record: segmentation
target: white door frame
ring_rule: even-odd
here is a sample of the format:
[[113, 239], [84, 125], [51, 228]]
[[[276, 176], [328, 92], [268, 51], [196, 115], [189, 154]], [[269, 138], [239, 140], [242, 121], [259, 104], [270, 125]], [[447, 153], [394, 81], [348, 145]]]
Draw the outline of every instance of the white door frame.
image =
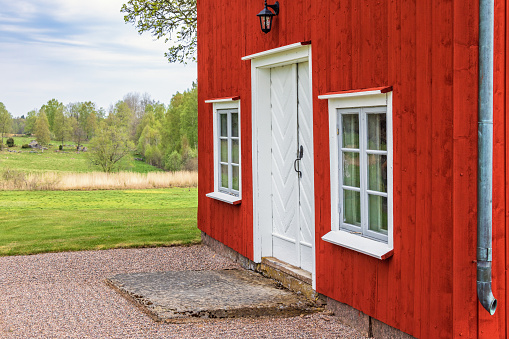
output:
[[[309, 62], [309, 68], [310, 90], [312, 91], [311, 45], [305, 45], [298, 43], [244, 57], [243, 60], [251, 60], [252, 98], [252, 121], [253, 199], [253, 222], [254, 262], [261, 262], [262, 256], [272, 256], [272, 214], [266, 212], [272, 210], [271, 201], [272, 187], [270, 179], [271, 175], [271, 162], [258, 158], [264, 155], [270, 155], [271, 145], [270, 86], [270, 68], [274, 67], [303, 62]], [[316, 288], [315, 269], [315, 241], [312, 242], [313, 264], [312, 274], [313, 288]], [[310, 149], [307, 154], [311, 156], [314, 153]], [[313, 208], [312, 220], [315, 221]], [[313, 98], [311, 92], [309, 98]]]

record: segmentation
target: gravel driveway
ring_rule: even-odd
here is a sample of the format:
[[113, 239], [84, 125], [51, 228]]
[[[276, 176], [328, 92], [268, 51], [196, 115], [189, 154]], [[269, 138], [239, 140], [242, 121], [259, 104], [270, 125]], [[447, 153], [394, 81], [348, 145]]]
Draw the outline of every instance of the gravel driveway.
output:
[[155, 323], [151, 319], [105, 284], [105, 278], [121, 273], [148, 272], [179, 270], [207, 270], [238, 267], [230, 261], [216, 254], [204, 246], [141, 249], [124, 249], [43, 254], [30, 256], [0, 257], [0, 338], [215, 338], [363, 338], [350, 327], [342, 326], [335, 317], [320, 313], [302, 317], [213, 320], [179, 325]]

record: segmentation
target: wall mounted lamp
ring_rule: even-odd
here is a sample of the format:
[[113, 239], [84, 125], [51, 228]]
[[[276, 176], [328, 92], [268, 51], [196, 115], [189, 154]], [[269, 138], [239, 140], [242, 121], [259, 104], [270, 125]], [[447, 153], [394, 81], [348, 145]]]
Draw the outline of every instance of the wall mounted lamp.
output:
[[[262, 32], [266, 33], [270, 32], [270, 31], [272, 27], [272, 21], [273, 17], [278, 15], [279, 11], [279, 3], [277, 0], [274, 5], [269, 5], [267, 4], [267, 0], [265, 0], [265, 5], [263, 10], [259, 13], [257, 15], [260, 19], [260, 23]], [[275, 11], [274, 12], [270, 11], [268, 7]]]

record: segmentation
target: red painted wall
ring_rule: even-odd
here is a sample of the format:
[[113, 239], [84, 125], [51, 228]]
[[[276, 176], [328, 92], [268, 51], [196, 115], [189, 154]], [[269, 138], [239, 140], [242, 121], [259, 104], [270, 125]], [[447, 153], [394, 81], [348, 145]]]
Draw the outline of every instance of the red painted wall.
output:
[[[199, 202], [198, 223], [201, 230], [247, 257], [253, 259], [253, 240], [251, 106], [250, 61], [240, 61], [243, 56], [301, 41], [312, 40], [315, 177], [317, 291], [355, 308], [407, 333], [424, 338], [502, 338], [509, 337], [506, 270], [509, 241], [506, 230], [509, 219], [509, 194], [507, 190], [509, 155], [506, 109], [509, 30], [506, 21], [509, 11], [505, 1], [496, 0], [495, 112], [494, 189], [493, 205], [494, 235], [494, 290], [499, 306], [494, 316], [489, 316], [476, 301], [476, 231], [478, 20], [478, 0], [343, 0], [339, 1], [279, 0], [281, 8], [272, 33], [262, 34], [256, 14], [264, 7], [262, 0], [198, 0], [199, 169]], [[384, 262], [322, 241], [321, 237], [330, 230], [330, 182], [327, 101], [317, 99], [317, 95], [333, 91], [368, 88], [393, 85], [394, 191], [394, 256]], [[212, 105], [203, 103], [207, 98], [241, 96], [242, 180], [242, 205], [232, 206], [205, 197], [213, 188]]]

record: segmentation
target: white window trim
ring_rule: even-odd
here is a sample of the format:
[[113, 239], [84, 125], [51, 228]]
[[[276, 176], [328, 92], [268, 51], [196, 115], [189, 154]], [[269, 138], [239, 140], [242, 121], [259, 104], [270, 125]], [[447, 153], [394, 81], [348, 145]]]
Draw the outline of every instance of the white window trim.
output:
[[[328, 99], [329, 121], [329, 133], [331, 196], [331, 231], [322, 237], [323, 240], [382, 260], [391, 256], [393, 252], [393, 151], [392, 124], [392, 91], [384, 93], [383, 91], [378, 90], [374, 91], [359, 91], [357, 96], [351, 91], [343, 93], [326, 94], [318, 97], [320, 99]], [[340, 217], [339, 204], [340, 206], [339, 182], [338, 133], [337, 129], [338, 123], [338, 116], [337, 109], [346, 108], [354, 108], [371, 107], [374, 106], [387, 106], [387, 148], [388, 152], [387, 156], [388, 170], [387, 176], [388, 212], [388, 239], [387, 243], [350, 233], [339, 228], [340, 222]]]
[[[278, 54], [282, 54], [285, 52], [292, 52], [299, 49], [303, 46], [307, 46], [311, 44], [311, 42], [309, 41], [305, 41], [283, 46], [276, 48], [249, 55], [242, 57], [241, 60], [246, 61], [244, 60], [260, 59], [258, 58], [269, 57], [273, 58]], [[275, 61], [270, 61], [271, 64]]]
[[[242, 156], [241, 133], [241, 116], [240, 99], [236, 99], [239, 97], [234, 97], [230, 98], [226, 98], [210, 99], [204, 102], [213, 104], [213, 148], [214, 170], [214, 191], [206, 194], [207, 197], [230, 204], [235, 205], [240, 204], [242, 200], [242, 162], [241, 160]], [[219, 161], [220, 153], [218, 140], [219, 136], [218, 111], [224, 109], [238, 109], [239, 139], [239, 196], [233, 196], [220, 191], [219, 174], [220, 171], [219, 166]]]

